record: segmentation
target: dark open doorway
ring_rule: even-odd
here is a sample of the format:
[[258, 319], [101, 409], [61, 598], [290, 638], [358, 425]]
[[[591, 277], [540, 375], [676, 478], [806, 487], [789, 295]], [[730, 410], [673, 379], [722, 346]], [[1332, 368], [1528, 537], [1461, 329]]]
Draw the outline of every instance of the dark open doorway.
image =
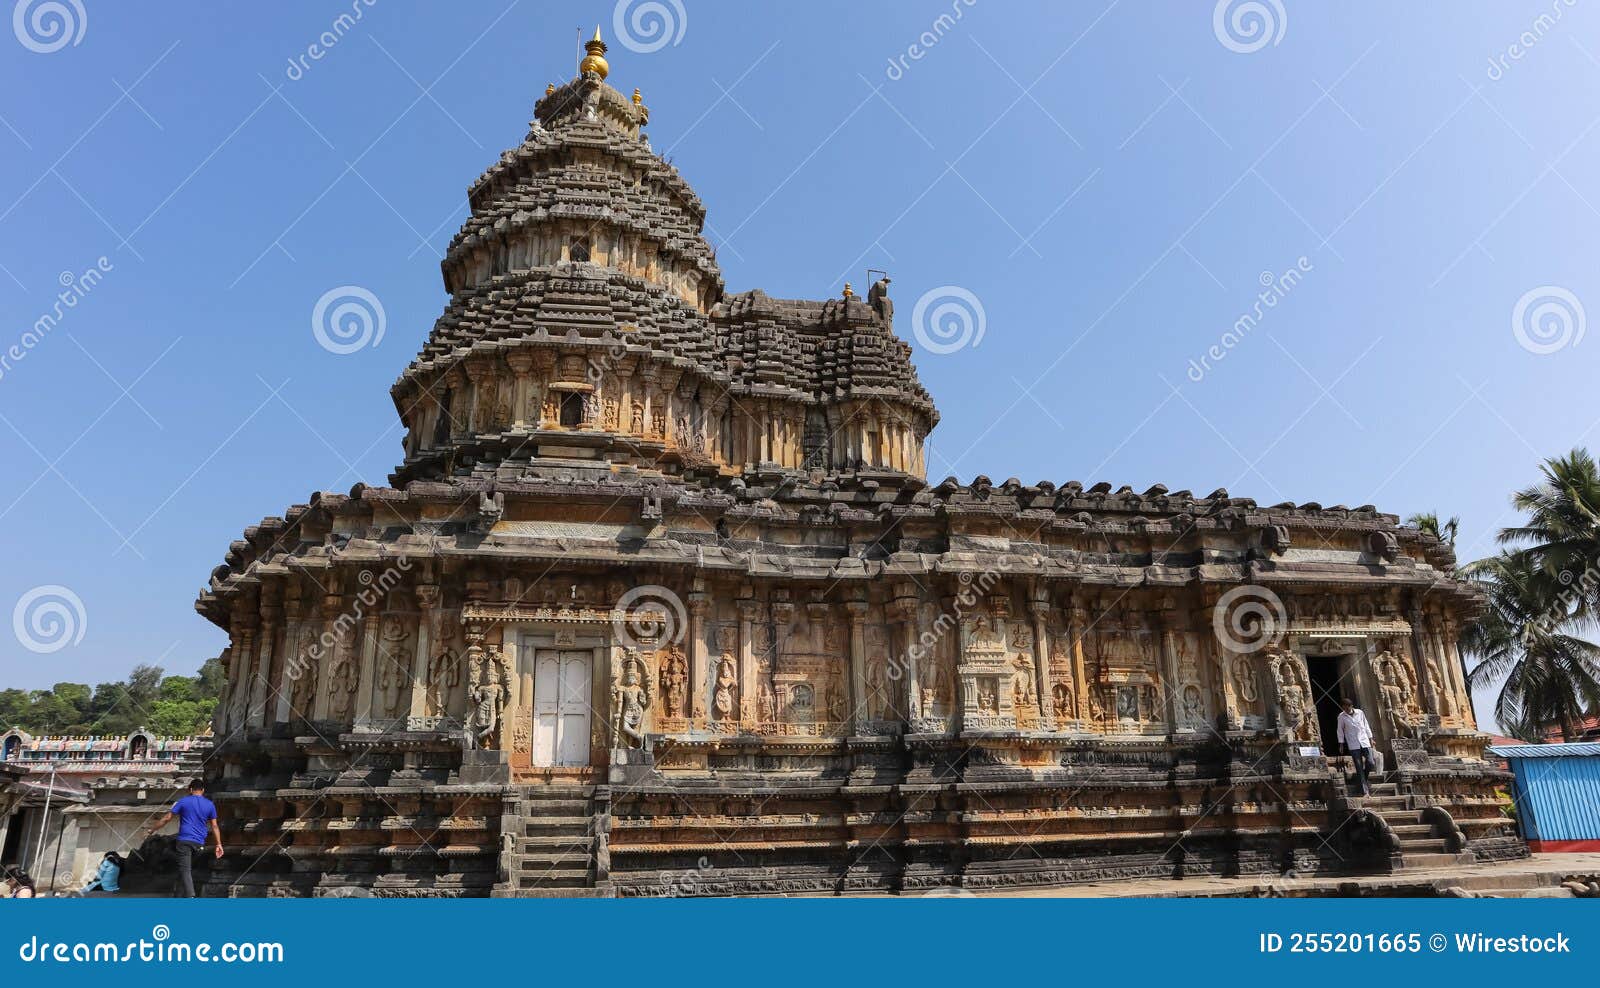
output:
[[1335, 656], [1307, 656], [1306, 661], [1324, 752], [1331, 755], [1338, 755], [1337, 719], [1340, 712], [1340, 700], [1346, 685], [1341, 682], [1341, 659]]

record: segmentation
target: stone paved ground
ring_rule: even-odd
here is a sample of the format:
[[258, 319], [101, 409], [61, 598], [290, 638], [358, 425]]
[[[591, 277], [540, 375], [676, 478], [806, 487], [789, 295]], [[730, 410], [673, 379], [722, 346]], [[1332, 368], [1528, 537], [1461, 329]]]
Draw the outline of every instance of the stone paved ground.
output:
[[1292, 896], [1341, 894], [1386, 895], [1418, 894], [1426, 886], [1442, 887], [1457, 886], [1488, 895], [1515, 895], [1530, 890], [1555, 890], [1563, 877], [1573, 875], [1600, 876], [1600, 853], [1576, 853], [1568, 854], [1539, 854], [1517, 862], [1408, 870], [1385, 875], [1301, 878], [1266, 878], [1260, 875], [1231, 878], [1154, 879], [1083, 884], [1067, 887], [1019, 890], [981, 894], [1014, 897], [1203, 897], [1281, 895]]

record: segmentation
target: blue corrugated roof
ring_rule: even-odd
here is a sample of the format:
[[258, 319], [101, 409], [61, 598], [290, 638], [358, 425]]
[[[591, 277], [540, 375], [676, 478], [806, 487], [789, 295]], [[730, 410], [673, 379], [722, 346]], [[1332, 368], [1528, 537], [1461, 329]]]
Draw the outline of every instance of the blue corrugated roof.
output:
[[1488, 747], [1488, 751], [1497, 756], [1508, 759], [1529, 758], [1578, 757], [1600, 757], [1600, 742], [1577, 743], [1500, 745]]

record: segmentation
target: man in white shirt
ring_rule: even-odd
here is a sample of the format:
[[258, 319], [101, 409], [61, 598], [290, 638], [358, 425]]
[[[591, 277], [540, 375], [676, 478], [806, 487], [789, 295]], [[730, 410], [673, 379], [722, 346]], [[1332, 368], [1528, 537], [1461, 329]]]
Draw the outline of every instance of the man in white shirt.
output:
[[1363, 795], [1370, 795], [1368, 776], [1372, 762], [1372, 734], [1365, 714], [1355, 706], [1352, 699], [1347, 696], [1341, 700], [1342, 712], [1338, 715], [1337, 734], [1341, 747], [1353, 757], [1357, 775]]

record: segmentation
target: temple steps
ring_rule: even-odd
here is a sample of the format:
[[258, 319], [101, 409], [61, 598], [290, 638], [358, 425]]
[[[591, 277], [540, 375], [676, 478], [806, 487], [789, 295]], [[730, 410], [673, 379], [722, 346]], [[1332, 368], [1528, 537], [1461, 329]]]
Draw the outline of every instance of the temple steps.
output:
[[1414, 804], [1413, 797], [1400, 793], [1396, 783], [1372, 782], [1371, 795], [1351, 798], [1352, 805], [1370, 810], [1381, 816], [1399, 842], [1399, 852], [1393, 866], [1398, 870], [1448, 867], [1476, 862], [1476, 856], [1469, 851], [1455, 852], [1451, 850], [1449, 835], [1441, 832], [1437, 826], [1425, 816], [1423, 808]]
[[595, 844], [592, 787], [576, 785], [529, 785], [521, 788], [518, 810], [522, 823], [521, 832], [515, 835], [513, 862], [510, 871], [510, 889], [500, 894], [531, 897], [588, 896], [604, 893], [595, 888], [594, 873]]

